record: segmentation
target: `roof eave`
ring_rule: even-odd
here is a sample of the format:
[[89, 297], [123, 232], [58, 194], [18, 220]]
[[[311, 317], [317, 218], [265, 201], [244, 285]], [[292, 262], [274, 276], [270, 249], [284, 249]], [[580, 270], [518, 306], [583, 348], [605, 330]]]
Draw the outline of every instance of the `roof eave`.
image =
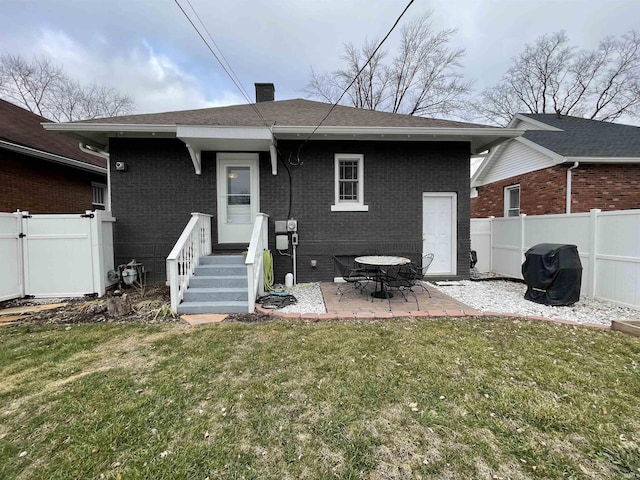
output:
[[106, 175], [107, 171], [106, 167], [102, 167], [94, 165], [78, 160], [44, 151], [2, 140], [0, 140], [0, 147], [20, 153], [39, 158], [70, 167], [104, 175]]
[[[497, 127], [389, 127], [367, 126], [298, 126], [274, 125], [271, 129], [275, 138], [298, 140], [313, 134], [312, 140], [365, 140], [388, 141], [452, 141], [469, 142], [471, 146], [471, 153], [480, 153], [508, 139], [521, 136], [526, 130]], [[43, 123], [44, 129], [64, 133], [102, 149], [107, 145], [109, 136], [146, 136], [175, 137], [182, 126], [167, 124], [144, 124], [82, 123]], [[263, 127], [228, 126], [229, 129], [247, 128], [265, 129]], [[210, 126], [220, 132], [226, 126]], [[209, 126], [197, 126], [205, 128]]]
[[105, 151], [108, 146], [109, 137], [130, 137], [134, 136], [155, 137], [175, 137], [177, 129], [177, 125], [159, 124], [126, 124], [104, 123], [85, 123], [77, 122], [61, 123], [43, 122], [42, 125], [45, 130], [58, 132], [71, 137], [83, 143]]
[[572, 163], [578, 162], [581, 163], [612, 163], [616, 164], [621, 163], [640, 163], [640, 156], [630, 157], [622, 157], [600, 156], [568, 156], [563, 158], [565, 158], [565, 162]]
[[293, 140], [305, 139], [312, 135], [311, 140], [361, 140], [384, 141], [455, 141], [471, 143], [472, 154], [479, 153], [487, 150], [506, 140], [520, 136], [526, 131], [519, 129], [508, 129], [500, 127], [382, 127], [323, 126], [318, 128], [313, 126], [292, 126], [274, 125], [272, 130], [276, 139]]

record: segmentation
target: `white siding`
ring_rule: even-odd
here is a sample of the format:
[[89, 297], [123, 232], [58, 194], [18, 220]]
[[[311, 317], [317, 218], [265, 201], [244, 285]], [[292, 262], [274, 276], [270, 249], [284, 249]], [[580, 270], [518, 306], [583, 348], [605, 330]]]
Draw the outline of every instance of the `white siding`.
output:
[[529, 172], [549, 167], [555, 165], [554, 161], [545, 155], [515, 140], [511, 140], [500, 147], [500, 151], [496, 152], [496, 157], [492, 163], [481, 175], [478, 179], [478, 184], [483, 185]]

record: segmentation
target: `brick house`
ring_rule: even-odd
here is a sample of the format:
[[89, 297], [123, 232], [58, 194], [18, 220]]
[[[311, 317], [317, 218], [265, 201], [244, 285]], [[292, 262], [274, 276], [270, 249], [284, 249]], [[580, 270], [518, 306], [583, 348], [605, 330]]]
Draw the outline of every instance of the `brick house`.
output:
[[80, 150], [78, 141], [42, 128], [41, 123], [50, 121], [4, 100], [0, 100], [0, 212], [14, 212], [18, 209], [32, 213], [81, 213], [86, 210], [103, 209], [107, 206], [107, 159]]
[[275, 282], [284, 282], [284, 274], [291, 271], [292, 257], [275, 252], [274, 221], [292, 219], [298, 220], [297, 281], [302, 282], [334, 279], [333, 255], [354, 255], [368, 253], [402, 254], [418, 261], [424, 252], [436, 252], [437, 261], [430, 271], [449, 278], [464, 278], [469, 276], [469, 159], [471, 154], [521, 134], [521, 131], [359, 109], [300, 99], [274, 101], [274, 84], [256, 84], [257, 103], [196, 110], [137, 115], [46, 126], [51, 129], [83, 137], [87, 143], [110, 152], [112, 210], [118, 221], [115, 227], [116, 264], [135, 258], [147, 265], [151, 281], [165, 281], [166, 259], [193, 212], [211, 213], [213, 252], [246, 249], [257, 212], [269, 214], [269, 248], [273, 252]]
[[527, 130], [522, 136], [505, 142], [487, 156], [471, 178], [471, 218], [493, 216], [536, 215], [587, 212], [591, 209], [616, 210], [640, 208], [640, 127], [605, 122], [555, 114], [517, 114], [507, 127]]

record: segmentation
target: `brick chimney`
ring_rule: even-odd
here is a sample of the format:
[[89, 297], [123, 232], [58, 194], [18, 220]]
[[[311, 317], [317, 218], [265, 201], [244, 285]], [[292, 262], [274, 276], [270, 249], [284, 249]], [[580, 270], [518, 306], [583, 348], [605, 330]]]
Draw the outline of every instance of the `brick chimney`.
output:
[[270, 101], [274, 101], [275, 97], [275, 87], [273, 83], [255, 83], [256, 103]]

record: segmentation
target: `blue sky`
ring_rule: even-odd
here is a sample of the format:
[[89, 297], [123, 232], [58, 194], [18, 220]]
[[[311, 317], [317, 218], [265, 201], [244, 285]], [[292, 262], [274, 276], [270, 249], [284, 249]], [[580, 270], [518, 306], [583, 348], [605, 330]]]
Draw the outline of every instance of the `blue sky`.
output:
[[[68, 74], [84, 82], [107, 83], [135, 98], [138, 113], [143, 113], [244, 103], [244, 99], [197, 36], [173, 0], [0, 0], [0, 51], [30, 56], [46, 54], [63, 67]], [[252, 99], [254, 82], [274, 82], [277, 99], [304, 97], [303, 90], [309, 80], [311, 67], [320, 72], [335, 70], [341, 66], [342, 45], [350, 41], [359, 46], [365, 40], [384, 36], [407, 2], [394, 0], [190, 0]], [[465, 76], [476, 81], [476, 91], [495, 83], [507, 67], [510, 59], [541, 34], [565, 29], [573, 44], [583, 48], [594, 48], [604, 36], [622, 34], [639, 25], [640, 0], [588, 0], [415, 0], [404, 19], [409, 19], [432, 9], [434, 29], [457, 28], [454, 45], [467, 50], [463, 63]], [[399, 28], [385, 46], [391, 53], [399, 37]], [[186, 10], [190, 8], [186, 0], [179, 0]]]

